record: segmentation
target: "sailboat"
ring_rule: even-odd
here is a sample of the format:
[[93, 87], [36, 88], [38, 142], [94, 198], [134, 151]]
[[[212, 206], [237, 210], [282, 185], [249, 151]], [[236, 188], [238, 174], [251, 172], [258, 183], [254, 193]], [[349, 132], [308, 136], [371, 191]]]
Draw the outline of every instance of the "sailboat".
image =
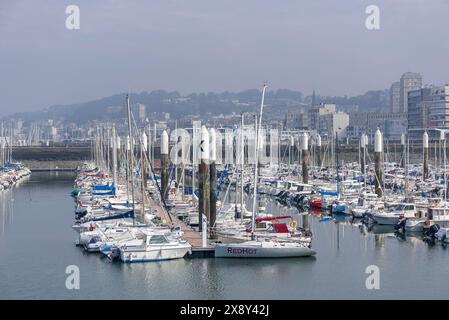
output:
[[277, 258], [298, 257], [311, 256], [317, 254], [314, 250], [310, 248], [310, 241], [289, 241], [284, 239], [270, 238], [265, 238], [261, 237], [255, 238], [254, 234], [255, 228], [255, 219], [258, 205], [257, 202], [258, 164], [259, 146], [259, 137], [262, 120], [262, 118], [265, 92], [268, 85], [264, 84], [262, 92], [259, 120], [256, 128], [255, 147], [255, 157], [256, 157], [254, 170], [253, 207], [251, 233], [251, 240], [239, 243], [216, 244], [215, 249], [215, 257], [220, 258]]

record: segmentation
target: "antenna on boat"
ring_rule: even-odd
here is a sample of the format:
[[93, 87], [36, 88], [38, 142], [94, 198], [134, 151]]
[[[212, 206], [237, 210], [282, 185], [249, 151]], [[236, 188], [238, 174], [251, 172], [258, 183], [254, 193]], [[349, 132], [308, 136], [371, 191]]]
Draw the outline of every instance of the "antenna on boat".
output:
[[260, 109], [258, 123], [257, 122], [257, 114], [256, 117], [256, 126], [255, 149], [255, 155], [254, 178], [254, 184], [253, 201], [252, 220], [251, 235], [251, 239], [254, 240], [255, 218], [257, 208], [257, 194], [258, 172], [258, 165], [259, 143], [259, 134], [262, 123], [262, 119], [265, 93], [267, 86], [265, 82], [263, 86], [262, 95]]

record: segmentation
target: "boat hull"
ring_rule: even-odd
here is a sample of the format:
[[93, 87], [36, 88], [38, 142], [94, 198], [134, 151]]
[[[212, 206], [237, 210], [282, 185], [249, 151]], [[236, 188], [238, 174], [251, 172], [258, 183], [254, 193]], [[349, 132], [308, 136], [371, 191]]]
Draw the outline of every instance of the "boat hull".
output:
[[385, 216], [373, 215], [373, 218], [376, 223], [383, 225], [396, 225], [399, 221], [399, 217], [391, 217]]
[[363, 208], [353, 208], [351, 211], [352, 215], [357, 218], [360, 218], [364, 216], [364, 215], [367, 211], [367, 209]]
[[424, 228], [424, 221], [410, 221], [412, 222], [407, 221], [405, 226], [405, 230], [408, 232], [423, 232]]
[[312, 249], [307, 247], [283, 247], [279, 246], [275, 248], [271, 247], [266, 248], [262, 246], [250, 246], [243, 244], [231, 244], [233, 245], [220, 244], [216, 245], [215, 250], [215, 257], [218, 258], [286, 258], [301, 257], [312, 256], [317, 253]]
[[129, 251], [125, 249], [121, 248], [120, 251], [120, 260], [127, 263], [145, 262], [156, 261], [168, 260], [179, 259], [185, 257], [187, 253], [191, 252], [191, 245], [184, 245], [186, 246], [162, 247], [156, 247], [149, 249], [136, 250], [136, 249]]

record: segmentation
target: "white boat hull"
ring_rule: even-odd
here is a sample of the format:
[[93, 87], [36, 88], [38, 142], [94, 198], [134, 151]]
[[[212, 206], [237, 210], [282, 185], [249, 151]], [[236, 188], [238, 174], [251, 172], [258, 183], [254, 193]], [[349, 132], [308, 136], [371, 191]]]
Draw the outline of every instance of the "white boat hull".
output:
[[275, 246], [264, 246], [263, 243], [256, 244], [253, 242], [242, 242], [244, 243], [232, 244], [217, 244], [215, 248], [215, 257], [220, 258], [278, 258], [301, 257], [311, 256], [317, 254], [314, 250], [305, 246], [292, 246], [279, 244]]
[[447, 243], [449, 243], [449, 228], [440, 228], [436, 234], [435, 233], [435, 238], [439, 241]]
[[359, 218], [363, 217], [363, 216], [367, 211], [367, 209], [365, 208], [353, 208], [351, 211], [352, 215], [357, 218]]
[[172, 246], [174, 247], [164, 246], [147, 248], [143, 248], [140, 250], [134, 248], [128, 251], [126, 248], [120, 248], [120, 257], [121, 261], [129, 263], [136, 262], [143, 262], [156, 261], [178, 259], [183, 258], [186, 254], [191, 252], [191, 245], [186, 245], [184, 246]]
[[411, 220], [407, 220], [405, 226], [405, 230], [408, 232], [422, 232], [424, 229], [425, 221], [421, 220], [417, 221]]
[[377, 215], [373, 215], [373, 219], [379, 224], [384, 225], [396, 225], [399, 221], [399, 217], [381, 216]]

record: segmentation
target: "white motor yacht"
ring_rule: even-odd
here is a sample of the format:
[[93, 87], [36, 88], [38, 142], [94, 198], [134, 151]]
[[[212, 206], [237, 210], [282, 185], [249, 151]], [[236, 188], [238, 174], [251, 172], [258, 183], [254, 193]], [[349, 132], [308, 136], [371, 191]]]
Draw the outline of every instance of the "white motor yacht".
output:
[[382, 211], [378, 212], [372, 214], [373, 218], [378, 224], [389, 225], [396, 225], [399, 221], [401, 217], [406, 218], [412, 218], [416, 217], [417, 212], [415, 204], [411, 203], [400, 203], [392, 206]]
[[140, 262], [155, 261], [177, 259], [183, 258], [187, 253], [191, 253], [191, 245], [186, 241], [179, 238], [170, 238], [162, 233], [146, 234], [142, 244], [137, 246], [127, 246], [127, 242], [121, 244], [118, 248], [121, 261], [129, 263], [134, 262]]

